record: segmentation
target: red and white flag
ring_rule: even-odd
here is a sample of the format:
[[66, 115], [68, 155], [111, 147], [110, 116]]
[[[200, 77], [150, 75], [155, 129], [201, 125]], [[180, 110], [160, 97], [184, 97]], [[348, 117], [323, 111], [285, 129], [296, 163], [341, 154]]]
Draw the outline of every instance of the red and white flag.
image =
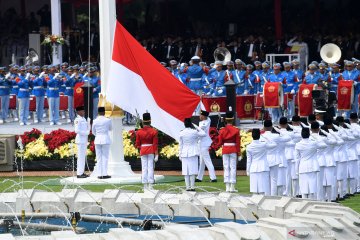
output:
[[177, 140], [179, 135], [180, 130], [184, 128], [183, 122], [185, 118], [191, 117], [193, 113], [200, 101], [200, 97], [195, 94], [191, 91], [167, 70], [146, 50], [131, 35], [131, 34], [117, 21], [114, 36], [112, 58], [107, 80], [106, 99], [126, 111], [134, 115], [138, 112], [141, 115], [147, 111], [151, 114], [152, 120], [152, 125]]

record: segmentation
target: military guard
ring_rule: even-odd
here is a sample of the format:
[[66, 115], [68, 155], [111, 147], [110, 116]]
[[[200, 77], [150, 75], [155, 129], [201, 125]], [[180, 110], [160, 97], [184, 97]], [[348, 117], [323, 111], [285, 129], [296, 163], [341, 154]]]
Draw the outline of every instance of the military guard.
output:
[[234, 113], [231, 111], [227, 111], [225, 119], [226, 124], [219, 132], [219, 145], [222, 146], [222, 153], [224, 172], [224, 182], [226, 186], [226, 192], [236, 192], [235, 188], [236, 182], [237, 161], [241, 161], [240, 140], [240, 130], [233, 125], [234, 117]]
[[147, 189], [152, 190], [152, 186], [154, 183], [154, 164], [158, 159], [158, 134], [157, 130], [151, 127], [151, 117], [150, 113], [143, 113], [143, 128], [139, 129], [136, 133], [136, 141], [135, 145], [140, 151], [142, 170], [142, 182], [144, 185], [144, 190]]
[[109, 132], [112, 131], [112, 124], [111, 119], [105, 117], [105, 107], [98, 107], [98, 117], [93, 121], [92, 128], [92, 132], [95, 137], [94, 144], [95, 144], [96, 158], [97, 162], [96, 167], [96, 171], [95, 175], [100, 179], [107, 179], [112, 177], [107, 174], [108, 165], [108, 161], [109, 157], [111, 140], [110, 137]]
[[84, 106], [80, 106], [76, 108], [77, 114], [77, 116], [74, 122], [75, 130], [76, 135], [75, 142], [77, 145], [77, 178], [85, 178], [89, 176], [84, 173], [85, 168], [86, 150], [87, 150], [88, 136], [90, 132], [91, 128], [90, 122], [90, 118], [89, 117], [86, 121], [85, 117], [85, 111]]
[[270, 169], [266, 156], [268, 150], [276, 147], [276, 142], [268, 142], [261, 137], [259, 129], [252, 129], [252, 135], [253, 141], [246, 147], [246, 151], [247, 161], [246, 168], [247, 176], [250, 176], [250, 193], [262, 194], [268, 196], [270, 195], [270, 180], [269, 182], [270, 177], [269, 173]]
[[209, 152], [209, 149], [212, 143], [212, 141], [209, 135], [210, 126], [211, 124], [211, 120], [209, 117], [209, 112], [202, 110], [200, 115], [200, 119], [199, 126], [206, 134], [206, 136], [201, 138], [200, 141], [200, 161], [199, 170], [196, 181], [200, 182], [202, 181], [205, 170], [205, 165], [207, 169], [208, 169], [211, 182], [217, 182], [215, 171]]
[[200, 155], [200, 151], [198, 145], [198, 143], [201, 138], [206, 136], [206, 133], [202, 129], [191, 122], [191, 118], [186, 118], [184, 121], [185, 130], [184, 128], [180, 133], [179, 146], [179, 157], [182, 162], [182, 175], [184, 175], [186, 187], [186, 191], [195, 191], [195, 177], [198, 172], [198, 158]]

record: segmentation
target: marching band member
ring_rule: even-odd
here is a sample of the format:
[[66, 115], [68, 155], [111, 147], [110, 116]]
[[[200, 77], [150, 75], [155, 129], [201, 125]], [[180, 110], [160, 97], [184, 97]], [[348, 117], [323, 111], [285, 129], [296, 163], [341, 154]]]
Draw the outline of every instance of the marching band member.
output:
[[201, 138], [206, 136], [206, 133], [200, 128], [191, 122], [191, 118], [186, 118], [184, 121], [185, 128], [180, 132], [179, 147], [179, 157], [182, 162], [182, 175], [184, 175], [186, 187], [186, 191], [195, 191], [195, 177], [198, 172], [198, 159], [200, 152], [197, 144], [200, 139]]
[[20, 80], [18, 83], [19, 91], [17, 96], [19, 101], [19, 109], [20, 121], [20, 125], [29, 125], [31, 124], [26, 121], [28, 121], [29, 113], [30, 93], [32, 86], [32, 81], [29, 80], [30, 76], [30, 72], [25, 75], [25, 67], [21, 67], [20, 69], [20, 73], [18, 77]]
[[89, 69], [89, 73], [85, 76], [84, 74], [83, 80], [84, 82], [88, 81], [94, 87], [93, 90], [93, 119], [95, 119], [97, 115], [98, 106], [99, 98], [99, 93], [101, 92], [101, 88], [100, 79], [96, 74], [97, 68], [95, 67], [90, 67]]
[[279, 175], [279, 167], [283, 167], [286, 166], [286, 161], [284, 145], [292, 139], [287, 135], [272, 132], [274, 128], [271, 120], [264, 120], [264, 132], [261, 136], [268, 142], [275, 142], [277, 145], [277, 147], [273, 149], [269, 149], [266, 154], [269, 165], [270, 171], [270, 192], [271, 196], [275, 196], [284, 194], [281, 191], [285, 185], [285, 173]]
[[[10, 80], [11, 80], [12, 83], [11, 94], [17, 96], [19, 91], [19, 88], [18, 83], [20, 80], [20, 78], [18, 78], [18, 72], [19, 66], [15, 65], [12, 67], [11, 67], [10, 71], [5, 77]], [[19, 116], [18, 112], [19, 108], [19, 102], [17, 98], [15, 110], [12, 111], [12, 115], [14, 119], [14, 121], [18, 121], [19, 120]]]
[[298, 59], [293, 59], [291, 63], [292, 63], [293, 70], [292, 70], [295, 74], [297, 85], [301, 84], [302, 83], [305, 76], [304, 72], [301, 68], [300, 70], [300, 64]]
[[209, 149], [212, 143], [212, 141], [209, 135], [210, 126], [211, 124], [211, 120], [209, 117], [209, 112], [202, 110], [200, 115], [200, 119], [199, 126], [206, 134], [206, 136], [201, 138], [200, 141], [200, 160], [199, 171], [196, 180], [197, 181], [201, 182], [202, 181], [205, 170], [205, 165], [207, 169], [208, 169], [211, 182], [217, 182], [215, 171], [209, 152]]
[[215, 61], [216, 68], [216, 72], [215, 72], [212, 74], [213, 78], [213, 96], [223, 96], [226, 94], [224, 84], [225, 82], [226, 72], [222, 70], [222, 63], [221, 61], [217, 61], [216, 63]]
[[308, 74], [305, 76], [304, 81], [305, 84], [318, 84], [319, 80], [320, 80], [320, 76], [317, 72], [317, 68], [315, 64], [309, 64], [308, 68], [309, 70]]
[[143, 128], [139, 129], [136, 133], [136, 141], [135, 145], [140, 151], [142, 170], [142, 182], [144, 185], [144, 189], [152, 190], [152, 186], [154, 183], [154, 164], [158, 159], [158, 133], [156, 129], [151, 127], [151, 117], [150, 113], [143, 113]]
[[202, 76], [204, 72], [203, 68], [199, 65], [200, 59], [201, 58], [197, 56], [193, 56], [191, 59], [192, 63], [193, 64], [183, 71], [187, 73], [187, 77], [188, 87], [195, 93], [199, 95], [201, 95], [202, 86], [201, 79], [202, 81]]
[[317, 172], [319, 171], [319, 167], [317, 159], [317, 155], [318, 149], [326, 148], [326, 144], [322, 141], [317, 141], [313, 138], [310, 138], [310, 132], [309, 128], [303, 128], [301, 134], [303, 139], [295, 145], [295, 159], [297, 164], [296, 169], [297, 173], [299, 176], [299, 181], [300, 191], [303, 198], [316, 199], [317, 187]]
[[51, 76], [51, 72], [48, 77], [49, 77], [49, 79], [47, 83], [47, 96], [49, 107], [49, 117], [50, 125], [62, 125], [59, 121], [59, 114], [60, 100], [59, 89], [62, 84], [64, 76], [58, 73], [55, 73], [54, 76]]
[[66, 87], [65, 88], [65, 92], [63, 93], [67, 96], [68, 102], [68, 110], [69, 118], [67, 121], [68, 123], [72, 123], [74, 120], [74, 102], [73, 98], [74, 94], [74, 87], [78, 80], [75, 79], [76, 75], [77, 74], [73, 72], [73, 68], [72, 67], [68, 67], [67, 70], [67, 74], [64, 83]]
[[246, 72], [244, 76], [245, 87], [245, 91], [244, 94], [256, 94], [256, 85], [254, 84], [258, 84], [260, 80], [260, 79], [256, 77], [253, 73], [253, 66], [252, 64], [248, 64], [247, 66], [246, 64]]
[[234, 126], [233, 127], [234, 115], [232, 111], [228, 111], [225, 118], [226, 126], [219, 130], [219, 145], [222, 146], [222, 153], [224, 172], [224, 182], [226, 186], [226, 192], [236, 192], [235, 188], [236, 182], [236, 171], [237, 161], [241, 161], [240, 140], [240, 133], [239, 129]]
[[[351, 61], [346, 61], [345, 59], [345, 67], [346, 69], [342, 72], [342, 76], [344, 80], [352, 80], [354, 83], [354, 97], [351, 112], [355, 112], [358, 113], [358, 109], [359, 107], [358, 102], [358, 98], [360, 91], [360, 84], [358, 84], [360, 80], [360, 75], [358, 71], [354, 69], [354, 63]], [[346, 113], [346, 117], [349, 118], [350, 112], [351, 111], [347, 111]]]
[[263, 70], [262, 69], [262, 63], [259, 61], [255, 61], [254, 63], [255, 67], [255, 71], [254, 69], [253, 73], [255, 76], [255, 85], [254, 94], [256, 94], [260, 91], [261, 87], [261, 78]]
[[271, 74], [272, 73], [270, 67], [269, 63], [265, 62], [263, 63], [262, 64], [262, 73], [260, 77], [260, 81], [259, 88], [258, 92], [262, 94], [263, 92], [263, 88], [265, 83], [268, 81], [269, 77]]
[[[286, 80], [282, 74], [281, 73], [281, 65], [278, 63], [277, 63], [273, 65], [273, 72], [274, 73], [270, 74], [268, 81], [271, 82], [279, 82], [283, 84], [286, 84]], [[273, 123], [278, 123], [279, 120], [281, 116], [281, 111], [280, 107], [278, 108], [271, 108], [269, 112], [271, 116]], [[285, 85], [282, 87], [286, 87]]]
[[253, 141], [246, 147], [246, 151], [247, 161], [246, 168], [247, 176], [250, 176], [250, 193], [263, 194], [269, 197], [270, 193], [270, 186], [269, 177], [270, 179], [269, 170], [270, 172], [269, 164], [266, 158], [267, 151], [276, 147], [276, 142], [268, 142], [261, 137], [259, 129], [252, 129], [252, 135]]
[[40, 122], [40, 123], [45, 121], [43, 120], [44, 106], [45, 96], [47, 85], [47, 83], [44, 77], [45, 77], [43, 72], [39, 75], [34, 77], [33, 82], [33, 95], [35, 95], [36, 99], [36, 116], [34, 121], [35, 123]]
[[284, 70], [282, 73], [286, 81], [286, 86], [284, 89], [284, 93], [287, 94], [287, 118], [290, 119], [295, 113], [295, 94], [297, 91], [297, 86], [295, 73], [292, 71], [291, 70], [291, 64], [288, 62], [283, 62]]
[[10, 94], [10, 89], [12, 84], [10, 80], [5, 77], [5, 67], [0, 67], [0, 89], [1, 109], [1, 113], [0, 124], [7, 122], [8, 112], [9, 108]]
[[244, 78], [245, 72], [242, 68], [242, 62], [240, 59], [236, 59], [235, 62], [236, 69], [233, 71], [234, 79], [235, 83], [237, 84], [236, 93], [237, 95], [241, 95], [244, 94], [245, 88]]

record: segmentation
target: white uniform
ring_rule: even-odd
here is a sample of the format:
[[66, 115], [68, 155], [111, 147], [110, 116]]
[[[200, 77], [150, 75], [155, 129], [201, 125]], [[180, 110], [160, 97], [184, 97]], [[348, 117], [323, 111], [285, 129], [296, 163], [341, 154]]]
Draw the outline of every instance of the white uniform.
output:
[[268, 149], [276, 148], [276, 142], [265, 141], [263, 137], [258, 140], [253, 140], [246, 148], [247, 160], [246, 171], [248, 176], [250, 176], [250, 192], [254, 193], [258, 193], [266, 195], [270, 195], [270, 177], [269, 172], [270, 170], [268, 162], [266, 158]]
[[326, 142], [327, 146], [323, 151], [325, 164], [324, 171], [323, 179], [324, 195], [324, 199], [328, 201], [332, 200], [336, 200], [337, 191], [336, 190], [336, 184], [337, 186], [336, 177], [336, 169], [335, 150], [338, 145], [342, 143], [342, 142], [337, 139], [334, 135], [333, 131], [329, 130], [329, 133], [324, 133], [327, 134], [327, 140]]
[[78, 150], [77, 153], [77, 174], [78, 176], [83, 174], [84, 172], [85, 167], [86, 149], [87, 151], [88, 136], [90, 132], [91, 127], [90, 125], [90, 121], [86, 121], [86, 119], [85, 118], [78, 115], [75, 120], [74, 122], [75, 128], [75, 133], [77, 134], [75, 140], [75, 144], [76, 142]]
[[358, 133], [356, 130], [350, 129], [345, 129], [345, 131], [348, 135], [348, 143], [347, 148], [348, 158], [349, 160], [347, 165], [347, 169], [348, 189], [345, 190], [350, 192], [350, 194], [354, 194], [356, 191], [358, 175], [358, 156], [357, 152], [358, 136], [359, 138]]
[[[299, 184], [298, 175], [296, 172], [295, 150], [295, 145], [294, 147], [294, 158], [293, 158], [289, 167], [290, 167], [290, 171], [292, 182], [292, 196], [294, 197], [298, 195], [299, 195]], [[302, 140], [301, 134], [302, 128], [301, 126], [292, 126], [293, 130], [293, 138], [292, 140], [295, 144]]]
[[322, 141], [317, 141], [311, 137], [307, 139], [303, 139], [295, 145], [295, 158], [297, 166], [296, 170], [299, 175], [299, 182], [300, 192], [303, 196], [303, 198], [308, 198], [315, 199], [316, 197], [315, 193], [317, 192], [317, 174], [316, 174], [319, 170], [319, 166], [317, 158], [317, 153], [318, 149], [322, 148], [326, 148], [326, 144]]
[[348, 146], [353, 139], [354, 138], [349, 138], [348, 134], [344, 128], [340, 127], [338, 130], [338, 134], [344, 141], [339, 150], [339, 159], [337, 163], [337, 179], [339, 182], [339, 187], [338, 191], [341, 199], [345, 194], [346, 194], [348, 186], [347, 179], [349, 157], [348, 154]]
[[[270, 169], [270, 180], [271, 196], [275, 196], [279, 194], [282, 195], [283, 193], [281, 190], [283, 185], [284, 187], [286, 182], [285, 177], [285, 171], [283, 171], [283, 174], [279, 174], [279, 167], [283, 167], [287, 165], [285, 154], [284, 146], [286, 142], [291, 140], [290, 136], [273, 133], [270, 131], [266, 131], [262, 136], [266, 141], [275, 142], [278, 146], [267, 151], [267, 159]], [[282, 187], [278, 190], [278, 185]]]
[[97, 163], [93, 172], [92, 176], [107, 176], [108, 161], [109, 157], [110, 147], [111, 141], [109, 133], [112, 129], [112, 123], [111, 119], [107, 118], [104, 116], [99, 115], [94, 121], [92, 127], [92, 133], [94, 134], [95, 138], [94, 142], [95, 144], [96, 157]]
[[280, 129], [281, 134], [286, 135], [288, 135], [291, 139], [291, 140], [286, 142], [285, 145], [285, 157], [287, 162], [286, 175], [286, 183], [285, 188], [283, 194], [285, 196], [291, 196], [292, 192], [292, 186], [291, 188], [292, 183], [291, 172], [291, 164], [294, 159], [295, 142], [292, 140], [294, 137], [294, 132], [290, 131], [287, 131], [287, 129], [283, 128]]
[[201, 138], [199, 143], [200, 145], [200, 161], [199, 170], [198, 174], [197, 179], [202, 180], [205, 170], [205, 165], [209, 171], [209, 175], [211, 180], [215, 180], [216, 178], [215, 170], [209, 153], [209, 147], [211, 146], [212, 142], [212, 141], [209, 135], [209, 131], [211, 122], [210, 118], [205, 119], [207, 120], [200, 121], [199, 126], [206, 134], [206, 136]]
[[[182, 175], [184, 175], [187, 189], [194, 189], [195, 176], [198, 172], [198, 158], [200, 154], [199, 145], [198, 147], [198, 142], [200, 138], [206, 136], [206, 133], [202, 129], [198, 128], [198, 130], [190, 128], [186, 128], [180, 132], [179, 145], [179, 157], [182, 162]], [[190, 179], [190, 175], [192, 176]]]
[[351, 123], [351, 126], [353, 130], [357, 132], [358, 138], [356, 148], [358, 156], [358, 161], [357, 166], [358, 172], [357, 187], [356, 192], [360, 192], [360, 125], [356, 123]]

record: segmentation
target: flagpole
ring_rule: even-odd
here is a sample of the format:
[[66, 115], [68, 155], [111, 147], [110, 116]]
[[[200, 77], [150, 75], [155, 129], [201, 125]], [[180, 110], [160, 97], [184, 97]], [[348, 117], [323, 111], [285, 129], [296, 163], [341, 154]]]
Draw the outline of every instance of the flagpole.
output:
[[[99, 1], [100, 46], [100, 53], [101, 75], [101, 89], [102, 95], [106, 97], [105, 93], [107, 86], [107, 82], [109, 70], [111, 62], [112, 53], [112, 49], [116, 19], [116, 5], [115, 0], [108, 0], [104, 1]], [[122, 117], [124, 117], [119, 114], [115, 114], [111, 116], [112, 124], [113, 129], [111, 135], [112, 139], [112, 143], [110, 146], [110, 153], [108, 165], [108, 174], [114, 178], [119, 177], [124, 177], [135, 176], [134, 172], [131, 169], [129, 163], [124, 161], [123, 145], [122, 130], [123, 132]]]

